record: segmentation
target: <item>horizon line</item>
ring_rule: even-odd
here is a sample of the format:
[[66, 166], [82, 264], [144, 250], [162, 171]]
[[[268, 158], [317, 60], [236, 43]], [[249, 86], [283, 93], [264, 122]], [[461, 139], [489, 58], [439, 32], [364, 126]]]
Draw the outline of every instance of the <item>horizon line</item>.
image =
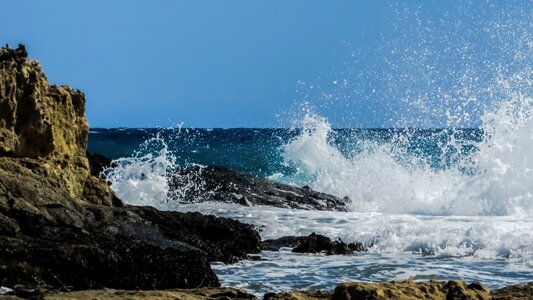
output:
[[[105, 130], [118, 129], [125, 130], [123, 129], [144, 130], [170, 130], [181, 129], [204, 130], [224, 130], [247, 129], [251, 130], [272, 129], [283, 129], [287, 130], [294, 129], [301, 129], [304, 127], [193, 127], [195, 126], [185, 127], [130, 127], [121, 126], [117, 127], [90, 127], [89, 130]], [[403, 130], [433, 130], [452, 129], [467, 130], [478, 129], [482, 129], [482, 127], [333, 127], [330, 129], [337, 130]]]

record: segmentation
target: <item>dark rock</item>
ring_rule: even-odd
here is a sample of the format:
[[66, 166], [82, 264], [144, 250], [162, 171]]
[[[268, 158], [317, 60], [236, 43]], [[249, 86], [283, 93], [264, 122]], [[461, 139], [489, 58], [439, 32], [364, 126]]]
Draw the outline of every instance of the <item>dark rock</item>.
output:
[[185, 288], [200, 286], [216, 286], [219, 282], [209, 266], [209, 261], [234, 262], [247, 257], [247, 253], [258, 253], [260, 240], [258, 234], [251, 225], [246, 225], [234, 220], [202, 215], [198, 213], [184, 213], [160, 211], [150, 207], [136, 207], [132, 206], [116, 207], [83, 203], [71, 197], [67, 192], [57, 188], [52, 177], [39, 176], [17, 164], [10, 158], [0, 158], [0, 286], [10, 286], [22, 284], [30, 288], [42, 286], [67, 289], [106, 288], [140, 289]]
[[304, 253], [318, 253], [323, 252], [328, 255], [347, 254], [351, 254], [354, 252], [359, 252], [366, 251], [364, 244], [359, 242], [347, 244], [341, 240], [333, 241], [329, 238], [319, 234], [313, 233], [308, 236], [290, 236], [282, 237], [278, 239], [262, 241], [261, 250], [278, 251], [283, 247], [288, 247], [293, 248], [291, 252]]
[[104, 179], [101, 175], [102, 172], [106, 169], [110, 167], [111, 165], [112, 160], [102, 155], [95, 153], [86, 152], [87, 157], [89, 161], [89, 164], [90, 172], [92, 176], [97, 177]]
[[46, 293], [42, 296], [44, 300], [61, 300], [84, 299], [146, 299], [161, 300], [176, 299], [199, 300], [224, 300], [228, 299], [243, 300], [257, 300], [256, 296], [247, 292], [233, 288], [223, 287], [217, 288], [207, 287], [202, 288], [184, 289], [171, 289], [160, 291], [143, 291], [121, 290], [107, 289], [69, 292], [65, 293]]
[[497, 290], [492, 291], [492, 299], [496, 300], [519, 299], [533, 299], [533, 282], [529, 282], [528, 284], [522, 284], [510, 285]]
[[[170, 196], [180, 201], [189, 202], [216, 201], [235, 203], [248, 206], [255, 205], [264, 205], [285, 208], [324, 210], [347, 211], [346, 204], [348, 200], [315, 191], [308, 187], [299, 188], [294, 186], [284, 184], [263, 178], [248, 175], [222, 167], [196, 167], [172, 171], [169, 177]], [[186, 190], [182, 189], [185, 186], [191, 187]]]
[[304, 299], [309, 300], [329, 300], [332, 296], [331, 292], [318, 291], [314, 290], [304, 291], [300, 291], [296, 290], [296, 291], [272, 293], [265, 293], [263, 300], [302, 300]]
[[17, 49], [11, 49], [6, 43], [6, 46], [0, 49], [0, 62], [11, 61], [16, 62], [21, 61], [27, 58], [28, 55], [26, 51], [25, 46], [21, 44], [19, 44]]
[[273, 251], [278, 251], [282, 248], [294, 248], [300, 245], [304, 240], [308, 238], [307, 236], [287, 236], [276, 239], [265, 240], [261, 242], [261, 248], [262, 250]]
[[[204, 215], [191, 212], [187, 213], [167, 212], [159, 211], [150, 207], [129, 207], [126, 211], [135, 213], [141, 218], [153, 224], [157, 224], [158, 229], [165, 237], [187, 243], [205, 252], [210, 261], [221, 261], [227, 263], [235, 262], [239, 260], [246, 259], [248, 253], [258, 253], [260, 250], [260, 239], [259, 235], [252, 225], [244, 224], [232, 219]], [[158, 240], [158, 245], [162, 242]]]

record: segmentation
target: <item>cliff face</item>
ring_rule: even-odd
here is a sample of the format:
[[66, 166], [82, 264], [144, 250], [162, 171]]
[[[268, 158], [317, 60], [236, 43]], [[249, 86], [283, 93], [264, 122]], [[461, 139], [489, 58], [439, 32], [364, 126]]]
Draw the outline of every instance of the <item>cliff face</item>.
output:
[[92, 175], [86, 152], [88, 126], [84, 111], [85, 99], [83, 93], [64, 86], [50, 86], [38, 62], [28, 59], [23, 45], [16, 49], [0, 48], [0, 286], [12, 287], [22, 285], [28, 288], [84, 289], [105, 287], [135, 289], [179, 288], [218, 285], [218, 279], [210, 268], [209, 261], [218, 260], [229, 262], [244, 258], [247, 253], [259, 251], [259, 236], [252, 227], [232, 220], [189, 213], [163, 212], [147, 207], [133, 207], [124, 205], [113, 193], [105, 182]]
[[28, 59], [24, 47], [20, 46], [17, 50], [6, 48], [0, 49], [0, 153], [5, 156], [21, 158], [27, 158], [39, 160], [41, 165], [46, 171], [59, 179], [71, 196], [78, 198], [82, 197], [85, 184], [89, 175], [89, 165], [85, 153], [88, 136], [88, 125], [85, 115], [85, 98], [83, 93], [70, 87], [58, 86], [50, 86], [39, 63]]

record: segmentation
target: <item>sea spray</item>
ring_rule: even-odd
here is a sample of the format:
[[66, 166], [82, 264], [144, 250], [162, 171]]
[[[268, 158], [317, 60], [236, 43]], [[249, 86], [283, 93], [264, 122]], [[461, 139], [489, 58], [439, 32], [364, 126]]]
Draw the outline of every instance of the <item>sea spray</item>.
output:
[[[314, 189], [342, 197], [347, 195], [352, 201], [352, 211], [364, 212], [405, 213], [440, 215], [504, 215], [518, 213], [530, 213], [533, 206], [533, 161], [530, 156], [533, 151], [533, 104], [531, 98], [518, 93], [508, 101], [502, 102], [492, 111], [487, 111], [483, 118], [483, 138], [480, 142], [458, 138], [457, 130], [434, 132], [430, 139], [437, 141], [438, 151], [430, 158], [408, 149], [410, 142], [417, 135], [407, 129], [392, 136], [389, 141], [380, 143], [375, 140], [361, 140], [353, 153], [342, 154], [331, 139], [335, 134], [326, 119], [309, 113], [304, 116], [301, 123], [301, 133], [285, 145], [283, 155], [287, 164], [293, 166], [299, 178], [307, 178]], [[430, 162], [437, 159], [437, 163]]]
[[[117, 196], [129, 204], [135, 205], [152, 206], [162, 210], [175, 210], [183, 202], [195, 202], [203, 199], [210, 193], [204, 189], [204, 182], [201, 176], [204, 166], [196, 163], [183, 162], [178, 164], [179, 156], [169, 146], [182, 136], [181, 126], [177, 128], [157, 130], [152, 137], [146, 139], [131, 156], [112, 160], [111, 165], [101, 173], [111, 185]], [[197, 172], [179, 172], [183, 168], [191, 168], [196, 167]]]
[[112, 161], [111, 166], [102, 172], [107, 181], [111, 183], [111, 188], [116, 192], [117, 196], [129, 204], [147, 206], [153, 206], [157, 208], [166, 210], [173, 209], [174, 202], [169, 202], [168, 199], [169, 188], [167, 178], [168, 171], [173, 168], [176, 160], [164, 139], [158, 133], [153, 137], [149, 138], [140, 145], [139, 150], [134, 153], [131, 157], [124, 157]]
[[419, 156], [407, 153], [403, 142], [406, 132], [400, 134], [391, 141], [386, 143], [380, 143], [374, 140], [359, 141], [358, 151], [347, 156], [342, 154], [328, 138], [333, 132], [329, 124], [324, 118], [309, 114], [304, 117], [302, 124], [302, 133], [287, 144], [284, 149], [284, 157], [287, 163], [294, 166], [298, 173], [305, 172], [312, 181], [308, 182], [314, 189], [339, 196], [348, 196], [352, 201], [352, 210], [363, 212], [413, 213], [434, 214], [450, 214], [446, 207], [442, 206], [448, 188], [454, 184], [453, 180], [461, 175], [451, 174], [459, 171], [453, 170], [432, 170], [424, 159]]

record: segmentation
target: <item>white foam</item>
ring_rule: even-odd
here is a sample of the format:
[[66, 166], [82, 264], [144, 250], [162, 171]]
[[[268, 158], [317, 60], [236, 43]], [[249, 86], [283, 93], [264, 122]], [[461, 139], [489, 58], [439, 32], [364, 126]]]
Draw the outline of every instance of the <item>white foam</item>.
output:
[[[360, 241], [371, 247], [364, 253], [344, 256], [305, 255], [286, 252], [262, 252], [261, 256], [268, 261], [244, 262], [229, 266], [214, 265], [224, 284], [236, 285], [254, 290], [309, 288], [331, 288], [343, 280], [392, 280], [412, 278], [417, 279], [441, 278], [445, 279], [460, 278], [470, 281], [481, 281], [492, 286], [502, 286], [506, 284], [533, 280], [530, 270], [533, 264], [533, 223], [528, 216], [519, 217], [515, 216], [432, 216], [422, 215], [292, 210], [268, 207], [247, 207], [235, 204], [215, 203], [198, 203], [179, 206], [179, 211], [200, 211], [204, 213], [233, 218], [256, 225], [263, 239], [270, 239], [290, 235], [301, 236], [316, 232], [334, 239], [339, 238], [346, 242]], [[281, 282], [277, 288], [266, 277]], [[297, 279], [293, 274], [300, 274]]]
[[111, 183], [111, 187], [118, 197], [130, 205], [151, 206], [164, 210], [172, 210], [178, 203], [174, 201], [169, 201], [168, 196], [169, 188], [167, 178], [168, 171], [175, 165], [175, 158], [169, 150], [167, 145], [163, 139], [158, 134], [154, 137], [149, 139], [142, 144], [139, 150], [130, 157], [117, 159], [112, 161], [113, 166], [103, 171], [107, 181]]

